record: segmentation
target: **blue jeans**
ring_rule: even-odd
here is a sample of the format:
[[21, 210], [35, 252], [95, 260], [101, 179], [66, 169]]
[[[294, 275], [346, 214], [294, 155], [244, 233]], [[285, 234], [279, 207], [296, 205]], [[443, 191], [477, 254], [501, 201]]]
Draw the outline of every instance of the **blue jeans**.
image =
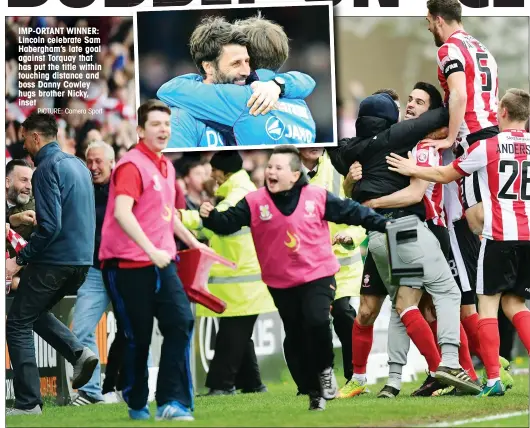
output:
[[[97, 325], [110, 302], [102, 277], [101, 271], [94, 268], [90, 267], [86, 280], [78, 291], [76, 303], [74, 310], [73, 321], [73, 333], [83, 345], [90, 348], [99, 358], [99, 354], [95, 338], [95, 332]], [[99, 362], [89, 382], [80, 389], [93, 399], [98, 400], [103, 400], [101, 385], [101, 367]]]
[[[104, 284], [101, 271], [92, 267], [90, 267], [86, 280], [77, 292], [77, 298], [73, 316], [73, 333], [78, 338], [82, 345], [90, 348], [99, 358], [99, 354], [95, 338], [95, 333], [96, 327], [110, 302], [110, 299]], [[79, 389], [95, 400], [103, 400], [101, 381], [101, 367], [99, 362], [89, 382]], [[149, 351], [148, 360], [148, 367], [153, 367], [152, 355]], [[106, 353], [108, 350], [102, 350]]]

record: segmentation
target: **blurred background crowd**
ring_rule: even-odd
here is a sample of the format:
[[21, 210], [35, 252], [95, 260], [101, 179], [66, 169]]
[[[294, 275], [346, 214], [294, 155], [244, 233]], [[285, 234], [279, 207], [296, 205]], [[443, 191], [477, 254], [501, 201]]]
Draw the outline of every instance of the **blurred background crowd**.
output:
[[[432, 35], [427, 28], [427, 22], [424, 17], [337, 17], [335, 21], [335, 44], [337, 99], [337, 122], [339, 138], [355, 136], [355, 121], [359, 103], [364, 98], [380, 88], [394, 88], [400, 96], [401, 110], [405, 110], [408, 95], [417, 81], [424, 81], [438, 86], [436, 57], [437, 51]], [[529, 89], [528, 69], [529, 65], [529, 21], [527, 17], [464, 17], [463, 22], [465, 30], [483, 43], [495, 57], [499, 68], [499, 98], [510, 88]]]
[[[135, 83], [134, 76], [134, 38], [132, 17], [6, 17], [6, 46], [5, 51], [6, 73], [6, 155], [15, 158], [25, 158], [20, 131], [20, 125], [35, 108], [61, 108], [64, 112], [56, 115], [59, 125], [59, 142], [63, 150], [83, 158], [86, 147], [91, 141], [102, 140], [112, 145], [118, 157], [136, 141]], [[99, 80], [93, 81], [88, 92], [87, 98], [38, 98], [36, 107], [25, 107], [20, 105], [18, 73], [20, 59], [18, 30], [22, 27], [36, 28], [41, 27], [93, 27], [98, 29], [98, 36], [101, 40], [101, 52], [93, 55], [94, 62], [101, 65]], [[79, 109], [102, 109], [102, 114], [65, 114], [64, 108]], [[68, 52], [62, 55], [73, 55], [78, 57], [79, 53]], [[42, 36], [46, 39], [57, 36]]]

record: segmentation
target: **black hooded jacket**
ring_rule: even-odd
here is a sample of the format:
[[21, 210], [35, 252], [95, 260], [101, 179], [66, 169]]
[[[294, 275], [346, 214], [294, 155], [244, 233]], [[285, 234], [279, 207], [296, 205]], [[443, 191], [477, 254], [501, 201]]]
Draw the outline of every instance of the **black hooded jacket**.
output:
[[[351, 200], [340, 199], [327, 191], [324, 220], [339, 224], [361, 225], [368, 231], [373, 230], [385, 233], [387, 219], [377, 214], [373, 210]], [[245, 197], [234, 206], [225, 211], [221, 212], [214, 209], [207, 218], [202, 218], [203, 226], [220, 235], [227, 235], [235, 233], [243, 227], [251, 225], [251, 210]], [[284, 216], [288, 217], [293, 213], [298, 205], [301, 193], [303, 187], [310, 185], [305, 174], [302, 174], [292, 189], [276, 193], [268, 193], [277, 208]]]
[[[439, 108], [426, 112], [417, 118], [404, 121], [393, 124], [387, 120], [376, 117], [368, 116], [359, 117], [356, 122], [356, 137], [340, 140], [338, 146], [326, 148], [328, 152], [332, 163], [339, 173], [346, 176], [351, 165], [357, 160], [362, 166], [362, 178], [356, 185], [352, 193], [352, 199], [356, 200], [361, 203], [368, 200], [388, 195], [405, 188], [409, 185], [410, 181], [409, 177], [390, 171], [386, 162], [386, 156], [393, 152], [406, 157], [409, 150], [413, 149], [417, 143], [432, 131], [448, 125], [449, 117], [447, 108]], [[423, 201], [412, 206], [400, 210], [407, 214], [417, 214], [421, 219], [425, 218], [425, 211]], [[387, 213], [388, 209], [379, 211]]]

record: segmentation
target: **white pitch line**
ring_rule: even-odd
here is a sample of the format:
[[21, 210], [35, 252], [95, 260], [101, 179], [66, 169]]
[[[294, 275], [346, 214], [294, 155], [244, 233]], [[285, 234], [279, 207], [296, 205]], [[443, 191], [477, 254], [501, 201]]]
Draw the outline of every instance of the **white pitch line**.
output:
[[445, 427], [458, 426], [477, 422], [484, 422], [488, 421], [504, 419], [517, 416], [528, 415], [530, 411], [526, 410], [528, 411], [523, 411], [499, 414], [482, 417], [479, 417], [449, 422], [438, 423], [429, 425], [426, 427]]

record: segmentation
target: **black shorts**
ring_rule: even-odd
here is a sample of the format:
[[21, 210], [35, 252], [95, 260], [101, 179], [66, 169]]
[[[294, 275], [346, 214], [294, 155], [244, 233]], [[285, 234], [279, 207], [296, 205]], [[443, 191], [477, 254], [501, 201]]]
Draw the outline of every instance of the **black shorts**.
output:
[[461, 305], [468, 305], [475, 304], [477, 273], [477, 266], [480, 248], [480, 239], [470, 229], [466, 219], [464, 218], [453, 223], [453, 229], [449, 230], [450, 241], [451, 245], [449, 256], [449, 265], [462, 294]]
[[388, 296], [388, 292], [380, 276], [375, 263], [372, 256], [370, 252], [368, 252], [364, 265], [363, 270], [360, 293], [362, 295]]
[[[482, 202], [478, 177], [476, 171], [469, 176], [462, 178], [460, 191], [462, 192], [462, 198], [464, 209], [464, 211], [478, 203]], [[474, 133], [469, 134], [466, 138], [468, 148], [478, 141], [494, 137], [500, 132], [498, 126], [491, 126]], [[461, 154], [456, 153], [459, 157], [463, 152], [463, 147], [461, 146], [458, 148], [462, 150]]]
[[449, 233], [447, 228], [443, 226], [435, 225], [432, 220], [428, 220], [427, 223], [428, 227], [438, 240], [440, 244], [441, 249], [446, 259], [449, 260], [450, 246], [450, 242]]
[[509, 292], [526, 299], [530, 299], [530, 241], [496, 241], [484, 239], [481, 244], [478, 266], [477, 294], [486, 295], [492, 295]]
[[464, 210], [466, 210], [481, 202], [482, 202], [479, 183], [478, 176], [477, 172], [473, 172], [471, 175], [462, 177], [461, 186], [460, 190], [462, 194], [462, 201]]

